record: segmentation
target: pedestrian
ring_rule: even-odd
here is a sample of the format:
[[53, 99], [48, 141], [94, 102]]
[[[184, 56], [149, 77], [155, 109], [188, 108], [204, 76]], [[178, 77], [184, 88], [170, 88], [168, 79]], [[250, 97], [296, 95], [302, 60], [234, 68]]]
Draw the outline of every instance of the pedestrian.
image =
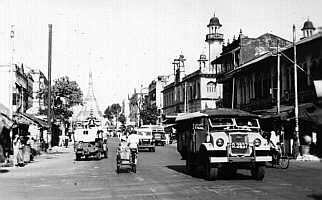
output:
[[21, 141], [21, 137], [20, 139], [19, 135], [15, 135], [15, 139], [13, 141], [13, 155], [14, 157], [13, 162], [14, 166], [23, 166], [22, 147], [23, 148]]

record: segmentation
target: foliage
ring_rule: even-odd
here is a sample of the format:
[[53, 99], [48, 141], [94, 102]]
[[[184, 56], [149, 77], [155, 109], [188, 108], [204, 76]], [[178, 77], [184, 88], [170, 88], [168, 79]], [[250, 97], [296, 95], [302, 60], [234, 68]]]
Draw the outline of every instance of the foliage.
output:
[[[76, 81], [71, 81], [68, 76], [64, 76], [55, 80], [51, 90], [51, 97], [53, 104], [53, 111], [54, 119], [59, 119], [63, 121], [65, 121], [70, 117], [71, 117], [73, 113], [70, 109], [72, 106], [77, 105], [82, 103], [83, 94], [79, 86]], [[38, 97], [42, 97], [43, 98], [48, 99], [48, 88], [47, 88], [40, 90], [38, 93]], [[47, 114], [47, 110], [43, 110], [41, 114]]]
[[118, 103], [116, 104], [112, 104], [112, 105], [107, 107], [104, 112], [104, 117], [109, 119], [109, 120], [114, 118], [114, 116], [118, 116], [121, 111], [121, 107]]
[[118, 116], [118, 120], [122, 123], [123, 126], [126, 122], [126, 118], [124, 114], [125, 113], [121, 113], [119, 117]]
[[156, 124], [159, 114], [158, 113], [157, 107], [154, 104], [152, 107], [147, 106], [143, 106], [142, 110], [140, 110], [140, 117], [142, 120], [144, 125], [145, 124]]

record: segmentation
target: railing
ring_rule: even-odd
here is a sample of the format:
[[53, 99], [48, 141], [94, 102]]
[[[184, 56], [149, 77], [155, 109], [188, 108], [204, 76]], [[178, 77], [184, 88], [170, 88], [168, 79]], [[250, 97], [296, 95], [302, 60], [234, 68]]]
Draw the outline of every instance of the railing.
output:
[[207, 34], [206, 36], [206, 40], [223, 40], [223, 34], [217, 33], [210, 33], [212, 34]]

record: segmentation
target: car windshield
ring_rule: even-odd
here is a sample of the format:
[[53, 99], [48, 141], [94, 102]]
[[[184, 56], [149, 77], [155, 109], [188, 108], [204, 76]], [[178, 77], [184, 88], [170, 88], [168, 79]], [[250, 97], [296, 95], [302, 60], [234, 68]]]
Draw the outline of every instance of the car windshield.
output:
[[237, 126], [250, 127], [259, 127], [258, 124], [257, 120], [252, 118], [237, 118], [235, 119], [236, 121]]
[[210, 118], [211, 126], [214, 127], [218, 127], [229, 126], [233, 126], [234, 124], [232, 119], [230, 118], [224, 118], [212, 117]]

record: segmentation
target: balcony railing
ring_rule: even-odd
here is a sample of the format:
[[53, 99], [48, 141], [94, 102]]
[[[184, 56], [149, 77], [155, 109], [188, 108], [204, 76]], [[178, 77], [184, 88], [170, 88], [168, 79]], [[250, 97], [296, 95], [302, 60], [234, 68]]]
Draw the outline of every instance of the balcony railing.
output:
[[223, 34], [217, 33], [210, 33], [212, 34], [207, 34], [206, 37], [206, 41], [211, 40], [223, 40]]

